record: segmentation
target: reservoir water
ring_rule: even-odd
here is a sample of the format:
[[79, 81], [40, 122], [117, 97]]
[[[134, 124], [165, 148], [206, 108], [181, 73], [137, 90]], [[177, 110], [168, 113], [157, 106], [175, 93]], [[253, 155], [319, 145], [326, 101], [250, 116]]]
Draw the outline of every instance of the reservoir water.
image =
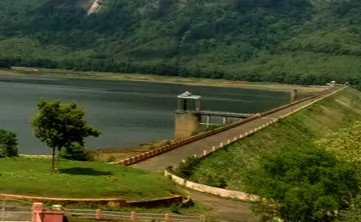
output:
[[18, 139], [18, 148], [20, 153], [29, 154], [50, 154], [51, 149], [48, 148], [34, 136], [30, 124], [30, 120], [37, 110], [37, 101], [42, 98], [51, 99], [58, 99], [64, 102], [74, 101], [85, 109], [87, 121], [103, 133], [97, 138], [86, 139], [86, 147], [90, 149], [111, 147], [112, 148], [131, 147], [146, 141], [162, 139], [173, 139], [174, 115], [177, 103], [176, 96], [186, 91], [202, 96], [202, 110], [209, 110], [248, 113], [260, 112], [287, 103], [289, 97], [289, 93], [235, 88], [193, 86], [177, 84], [152, 83], [146, 82], [118, 81], [82, 80], [49, 77], [5, 76], [0, 76], [0, 128], [16, 132]]

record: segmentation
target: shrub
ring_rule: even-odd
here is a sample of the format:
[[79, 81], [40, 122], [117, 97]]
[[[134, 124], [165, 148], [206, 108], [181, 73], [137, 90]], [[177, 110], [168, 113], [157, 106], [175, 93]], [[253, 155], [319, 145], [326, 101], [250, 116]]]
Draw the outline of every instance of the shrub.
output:
[[90, 157], [89, 152], [86, 151], [84, 147], [77, 143], [73, 143], [68, 147], [62, 149], [59, 155], [61, 158], [65, 159], [83, 161], [87, 161], [92, 160], [91, 155]]
[[113, 162], [117, 159], [113, 156], [109, 156], [111, 157], [107, 158], [106, 162], [110, 162], [108, 163]]
[[16, 134], [13, 133], [9, 131], [4, 130], [0, 130], [0, 158], [5, 157], [13, 157], [18, 155], [17, 145], [17, 141]]
[[181, 177], [185, 178], [189, 178], [193, 173], [193, 172], [200, 160], [199, 158], [195, 157], [189, 157], [185, 162], [180, 164], [176, 170], [175, 168], [175, 173]]

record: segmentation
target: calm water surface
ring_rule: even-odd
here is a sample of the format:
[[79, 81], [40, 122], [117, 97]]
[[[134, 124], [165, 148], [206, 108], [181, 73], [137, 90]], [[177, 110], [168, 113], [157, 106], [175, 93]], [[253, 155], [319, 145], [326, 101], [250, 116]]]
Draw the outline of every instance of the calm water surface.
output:
[[245, 89], [191, 86], [186, 85], [123, 81], [116, 81], [82, 80], [46, 77], [16, 77], [0, 76], [0, 128], [10, 130], [17, 134], [19, 143], [18, 147], [20, 153], [33, 154], [50, 154], [50, 149], [33, 136], [33, 132], [30, 126], [30, 120], [36, 112], [36, 105], [39, 98], [56, 99], [66, 102], [74, 101], [83, 107], [87, 112], [86, 117], [89, 123], [99, 129], [102, 133], [100, 137], [87, 139], [86, 142], [87, 148], [122, 147], [134, 146], [145, 141], [161, 139], [169, 139], [173, 138], [174, 114], [176, 107], [176, 96], [187, 90], [202, 97], [202, 110], [211, 110], [248, 113], [260, 112], [286, 103], [289, 97], [287, 93]]

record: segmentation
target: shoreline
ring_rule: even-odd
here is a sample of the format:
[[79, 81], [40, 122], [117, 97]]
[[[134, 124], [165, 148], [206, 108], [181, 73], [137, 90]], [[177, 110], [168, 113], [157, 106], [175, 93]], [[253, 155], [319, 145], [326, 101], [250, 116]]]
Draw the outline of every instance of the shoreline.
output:
[[[292, 89], [297, 89], [299, 93], [305, 95], [319, 92], [325, 88], [321, 86], [306, 86], [290, 85], [274, 83], [254, 83], [239, 81], [234, 81], [219, 79], [183, 78], [185, 77], [163, 76], [137, 74], [115, 73], [91, 72], [81, 72], [68, 70], [50, 69], [43, 69], [20, 67], [13, 67], [10, 69], [0, 69], [0, 76], [29, 77], [44, 77], [49, 78], [72, 79], [97, 80], [102, 81], [129, 81], [148, 82], [172, 84], [178, 84], [200, 86], [235, 88], [240, 88], [260, 90], [284, 92], [288, 92]], [[169, 140], [150, 141], [143, 141], [136, 145], [131, 147], [117, 147], [97, 148], [93, 150], [88, 150], [96, 161], [103, 161], [107, 162], [111, 159], [123, 159], [138, 153], [151, 150], [163, 144]], [[35, 158], [46, 158], [47, 155], [40, 155], [36, 154], [32, 155], [28, 154], [21, 154], [19, 155]]]
[[[89, 154], [94, 160], [94, 162], [112, 162], [112, 160], [118, 160], [123, 159], [152, 150], [169, 143], [171, 141], [169, 140], [154, 140], [150, 141], [146, 141], [142, 142], [135, 146], [131, 147], [110, 147], [106, 148], [86, 149], [86, 150]], [[21, 153], [17, 154], [21, 157], [30, 158], [38, 158], [45, 159], [52, 158], [52, 154], [46, 155], [48, 154], [24, 154]]]
[[0, 76], [30, 76], [53, 77], [71, 79], [101, 80], [110, 81], [127, 81], [150, 82], [157, 83], [176, 84], [200, 86], [218, 87], [251, 89], [271, 91], [288, 92], [293, 89], [297, 89], [301, 93], [312, 93], [319, 92], [325, 88], [322, 86], [307, 86], [265, 82], [252, 82], [218, 79], [193, 78], [189, 78], [174, 76], [164, 76], [148, 74], [126, 73], [95, 72], [93, 71], [79, 71], [55, 69], [34, 68], [20, 67], [12, 67], [9, 69], [0, 69]]

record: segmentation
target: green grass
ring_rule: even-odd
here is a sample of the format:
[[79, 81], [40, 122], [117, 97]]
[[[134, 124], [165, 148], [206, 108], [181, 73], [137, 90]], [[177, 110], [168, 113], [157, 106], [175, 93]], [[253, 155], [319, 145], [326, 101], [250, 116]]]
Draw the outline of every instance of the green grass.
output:
[[45, 197], [91, 198], [122, 198], [132, 201], [170, 197], [174, 194], [184, 194], [182, 189], [174, 185], [171, 181], [159, 174], [150, 173], [145, 171], [126, 167], [109, 165], [101, 163], [87, 162], [82, 162], [63, 160], [59, 161], [59, 173], [51, 173], [51, 159], [15, 158], [13, 159], [0, 159], [0, 193], [16, 194], [31, 195]]
[[231, 189], [243, 190], [242, 178], [247, 169], [257, 166], [262, 156], [273, 153], [281, 152], [283, 150], [295, 147], [310, 146], [315, 146], [315, 142], [336, 131], [340, 128], [351, 124], [356, 120], [361, 120], [361, 93], [355, 89], [347, 88], [341, 92], [326, 99], [285, 119], [280, 121], [261, 131], [235, 143], [203, 159], [195, 165], [192, 174], [189, 178], [194, 181], [214, 186], [224, 186]]

